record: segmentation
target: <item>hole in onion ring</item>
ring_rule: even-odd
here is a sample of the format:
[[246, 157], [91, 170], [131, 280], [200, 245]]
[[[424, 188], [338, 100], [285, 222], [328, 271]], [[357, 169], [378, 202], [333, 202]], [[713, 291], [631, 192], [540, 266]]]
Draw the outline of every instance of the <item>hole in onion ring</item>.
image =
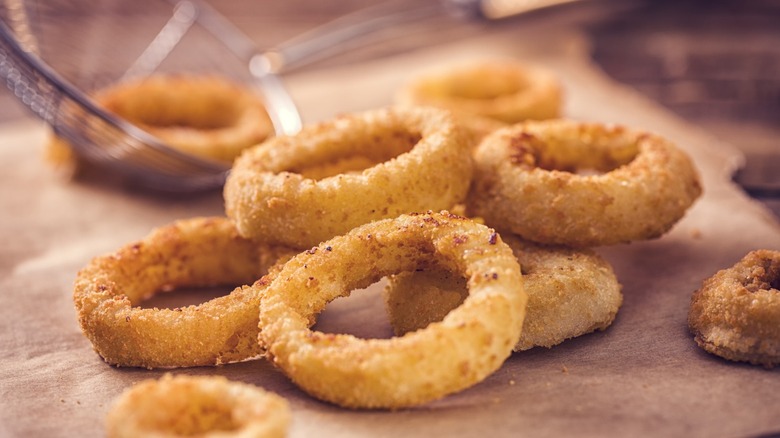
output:
[[[440, 322], [453, 310], [463, 304], [468, 295], [467, 279], [453, 274], [450, 270], [443, 267], [434, 265], [414, 272], [405, 272], [394, 275], [394, 281], [405, 282], [413, 278], [414, 282], [411, 289], [414, 293], [399, 294], [390, 292], [386, 287], [384, 291], [384, 298], [391, 323], [396, 336], [404, 334], [412, 327], [422, 329], [433, 323]], [[531, 272], [526, 264], [520, 264], [522, 276], [527, 276]], [[424, 309], [424, 311], [414, 311], [414, 309]]]
[[[452, 310], [461, 305], [468, 295], [467, 281], [465, 278], [457, 276], [445, 268], [435, 266], [430, 268], [417, 270], [414, 274], [417, 281], [414, 286], [421, 290], [429, 289], [441, 297], [435, 300], [439, 309], [439, 314], [435, 317], [431, 319], [430, 323], [441, 321]], [[521, 274], [525, 276], [529, 275], [529, 269], [526, 264], [521, 264]], [[395, 275], [402, 276], [412, 275], [411, 271]], [[421, 303], [418, 304], [428, 306], [432, 303]], [[414, 317], [417, 315], [406, 315], [410, 317]]]
[[744, 286], [750, 291], [754, 293], [761, 290], [780, 292], [780, 266], [772, 263], [771, 260], [764, 260], [764, 262], [761, 266], [757, 266], [752, 276], [745, 278]]
[[585, 131], [579, 133], [579, 136], [569, 138], [550, 136], [545, 140], [529, 132], [523, 131], [509, 138], [510, 159], [513, 164], [528, 168], [536, 167], [543, 170], [568, 172], [586, 176], [607, 173], [631, 162], [639, 153], [639, 142], [628, 142], [614, 145], [615, 141], [607, 136], [597, 138]]
[[780, 270], [777, 265], [775, 265], [768, 263], [766, 268], [767, 270], [766, 276], [766, 280], [768, 283], [768, 288], [773, 290], [776, 292], [780, 292]]
[[384, 287], [385, 280], [380, 281], [364, 289], [353, 290], [349, 297], [340, 297], [327, 304], [325, 308], [319, 315], [313, 329], [320, 332], [330, 334], [348, 334], [363, 339], [388, 339], [393, 337], [393, 333], [381, 296], [381, 291]]
[[[436, 267], [429, 269], [422, 269], [413, 273], [409, 272], [401, 273], [396, 275], [394, 281], [405, 281], [415, 278], [411, 289], [415, 292], [410, 294], [392, 294], [389, 289], [385, 290], [385, 300], [393, 327], [402, 328], [395, 335], [401, 335], [411, 328], [424, 328], [433, 323], [440, 322], [454, 309], [460, 306], [468, 296], [468, 288], [466, 279], [440, 267]], [[426, 309], [423, 311], [414, 311], [414, 309]]]
[[774, 292], [776, 293], [780, 293], [780, 278], [767, 278], [763, 284], [762, 285], [761, 289]]
[[[411, 132], [399, 126], [380, 135], [374, 136], [366, 146], [355, 156], [340, 148], [331, 148], [325, 156], [319, 157], [319, 161], [313, 164], [307, 164], [298, 168], [293, 168], [288, 171], [300, 174], [309, 179], [318, 180], [345, 173], [357, 173], [381, 163], [388, 161], [411, 150], [422, 138], [422, 134], [418, 132]], [[356, 140], [354, 141], [366, 142], [366, 140]]]
[[225, 433], [238, 431], [240, 426], [234, 417], [233, 409], [226, 401], [207, 394], [202, 394], [194, 391], [187, 397], [168, 397], [167, 405], [157, 406], [158, 410], [163, 408], [175, 412], [180, 412], [172, 422], [170, 417], [162, 416], [149, 416], [145, 418], [147, 424], [140, 424], [146, 430], [165, 430], [173, 436], [203, 436], [207, 434]]

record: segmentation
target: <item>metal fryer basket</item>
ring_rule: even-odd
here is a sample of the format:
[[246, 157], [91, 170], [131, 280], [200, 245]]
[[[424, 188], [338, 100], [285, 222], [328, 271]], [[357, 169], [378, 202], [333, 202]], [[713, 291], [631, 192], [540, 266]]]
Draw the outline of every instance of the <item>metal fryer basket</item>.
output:
[[164, 1], [79, 3], [60, 0], [28, 3], [17, 0], [6, 0], [0, 22], [0, 77], [5, 77], [8, 88], [28, 107], [51, 126], [55, 134], [67, 140], [84, 159], [124, 174], [139, 185], [175, 192], [197, 191], [221, 186], [229, 167], [225, 164], [196, 157], [175, 150], [140, 128], [101, 109], [88, 95], [91, 91], [128, 78], [158, 72], [191, 72], [219, 74], [241, 83], [250, 84], [263, 97], [277, 133], [293, 133], [301, 126], [297, 110], [278, 78], [270, 72], [259, 77], [249, 71], [247, 57], [256, 52], [252, 43], [205, 3], [184, 1], [176, 3]]

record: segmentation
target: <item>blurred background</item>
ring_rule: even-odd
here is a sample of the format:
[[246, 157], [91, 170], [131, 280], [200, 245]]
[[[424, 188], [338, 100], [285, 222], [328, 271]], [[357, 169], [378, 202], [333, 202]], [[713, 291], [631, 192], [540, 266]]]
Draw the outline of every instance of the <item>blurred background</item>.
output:
[[[592, 40], [592, 58], [615, 80], [630, 85], [685, 119], [709, 131], [745, 152], [745, 165], [734, 177], [750, 195], [763, 202], [780, 218], [780, 20], [780, 0], [628, 1], [588, 0], [571, 2], [518, 17], [495, 21], [464, 19], [464, 8], [457, 14], [438, 14], [382, 33], [343, 54], [327, 57], [303, 67], [312, 69], [329, 65], [355, 63], [474, 36], [497, 27], [521, 26], [529, 21], [549, 23], [552, 30], [561, 23], [579, 26]], [[78, 0], [33, 1], [5, 0], [4, 20], [18, 20], [13, 11], [23, 7], [36, 50], [65, 77], [85, 87], [96, 88], [120, 77], [170, 15], [170, 3], [163, 1], [88, 1]], [[324, 23], [380, 2], [352, 0], [297, 0], [271, 1], [222, 0], [211, 4], [262, 48], [274, 47]], [[0, 92], [0, 125], [34, 117], [30, 111], [3, 86]], [[398, 0], [399, 9], [416, 8], [435, 1]], [[224, 59], [207, 52], [204, 45], [199, 63], [208, 58], [212, 64], [229, 64]], [[167, 62], [182, 64], [193, 60], [175, 57], [175, 51]], [[522, 3], [526, 0], [507, 0]]]

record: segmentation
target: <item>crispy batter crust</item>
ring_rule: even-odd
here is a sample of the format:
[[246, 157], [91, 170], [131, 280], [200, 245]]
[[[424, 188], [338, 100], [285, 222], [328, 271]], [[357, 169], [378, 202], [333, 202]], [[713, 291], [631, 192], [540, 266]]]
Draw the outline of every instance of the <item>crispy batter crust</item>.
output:
[[731, 268], [722, 270], [704, 281], [701, 287], [693, 295], [689, 312], [688, 323], [698, 345], [706, 351], [733, 361], [741, 361], [763, 365], [770, 368], [780, 364], [780, 251], [758, 250], [749, 253]]
[[231, 381], [221, 376], [173, 376], [166, 374], [159, 380], [149, 379], [138, 383], [128, 389], [116, 400], [107, 417], [106, 428], [108, 438], [153, 437], [173, 437], [192, 436], [205, 437], [280, 438], [286, 436], [291, 420], [289, 404], [281, 397], [252, 385]]
[[472, 164], [465, 135], [456, 125], [448, 112], [431, 108], [387, 108], [339, 117], [331, 121], [309, 126], [295, 136], [274, 138], [246, 152], [237, 160], [227, 180], [224, 193], [227, 215], [236, 221], [239, 232], [245, 237], [307, 249], [336, 235], [342, 235], [355, 227], [374, 220], [393, 217], [406, 213], [449, 208], [465, 199], [472, 174]]
[[[514, 350], [519, 351], [538, 346], [549, 348], [571, 338], [598, 330], [604, 330], [613, 322], [622, 303], [621, 287], [610, 265], [606, 261], [591, 250], [576, 250], [559, 247], [539, 246], [509, 235], [502, 235], [506, 243], [511, 247], [521, 266], [525, 290], [528, 295], [528, 306], [522, 334]], [[426, 327], [430, 323], [443, 319], [451, 310], [459, 305], [467, 294], [465, 279], [439, 268], [426, 271], [408, 272], [391, 276], [384, 292], [391, 324], [396, 334], [400, 335]]]
[[[260, 341], [268, 347], [268, 357], [305, 391], [317, 398], [350, 408], [400, 408], [421, 404], [467, 388], [481, 381], [498, 368], [510, 354], [521, 333], [527, 297], [523, 290], [520, 269], [510, 249], [493, 230], [466, 219], [445, 212], [401, 216], [364, 225], [343, 236], [337, 237], [293, 258], [262, 293], [260, 309]], [[316, 317], [327, 303], [356, 289], [367, 286], [387, 275], [422, 268], [437, 263], [468, 278], [469, 296], [442, 321], [433, 324], [422, 330], [389, 339], [359, 339], [350, 335], [330, 334], [309, 330]]]
[[256, 244], [239, 236], [234, 227], [225, 217], [184, 219], [156, 230], [139, 242], [128, 244], [116, 252], [95, 258], [77, 274], [74, 287], [74, 300], [79, 322], [84, 333], [100, 356], [111, 365], [153, 368], [161, 368], [215, 365], [243, 360], [261, 355], [261, 349], [257, 342], [257, 308], [259, 298], [249, 286], [238, 287], [229, 294], [196, 306], [173, 309], [141, 308], [135, 307], [148, 296], [182, 287], [231, 286], [250, 284], [263, 275], [281, 257], [292, 255], [287, 248]]
[[697, 172], [688, 156], [673, 144], [658, 135], [617, 126], [561, 120], [523, 123], [494, 132], [483, 141], [475, 152], [475, 180], [467, 202], [468, 215], [483, 217], [486, 224], [502, 231], [510, 231], [532, 241], [576, 247], [600, 246], [660, 237], [674, 225], [700, 195], [702, 190]]

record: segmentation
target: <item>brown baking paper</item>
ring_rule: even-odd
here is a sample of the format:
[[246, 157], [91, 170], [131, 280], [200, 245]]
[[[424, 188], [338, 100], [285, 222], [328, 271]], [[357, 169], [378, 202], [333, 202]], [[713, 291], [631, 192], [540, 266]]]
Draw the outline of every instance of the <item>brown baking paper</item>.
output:
[[[559, 74], [566, 88], [566, 115], [576, 119], [619, 123], [654, 131], [675, 141], [692, 156], [703, 178], [704, 194], [675, 229], [658, 240], [598, 249], [613, 265], [624, 290], [624, 304], [610, 329], [573, 339], [551, 349], [538, 348], [511, 356], [500, 370], [475, 387], [422, 407], [394, 412], [345, 410], [310, 398], [263, 359], [219, 367], [178, 370], [174, 373], [198, 375], [218, 374], [273, 390], [289, 400], [294, 415], [290, 436], [469, 437], [500, 436], [635, 436], [738, 437], [780, 430], [779, 371], [721, 360], [698, 349], [687, 329], [686, 318], [691, 295], [704, 279], [757, 247], [780, 249], [780, 229], [771, 214], [729, 182], [729, 174], [741, 160], [736, 149], [685, 123], [629, 89], [614, 84], [587, 60], [587, 42], [575, 31], [540, 34], [538, 28], [514, 29], [505, 27], [484, 36], [372, 63], [297, 74], [286, 79], [307, 121], [325, 119], [335, 114], [390, 104], [393, 92], [404, 80], [427, 69], [484, 57], [511, 56], [548, 66]], [[103, 436], [105, 416], [112, 402], [125, 388], [142, 379], [160, 377], [163, 371], [108, 367], [93, 351], [77, 326], [70, 287], [77, 271], [93, 257], [114, 250], [177, 218], [224, 214], [219, 191], [195, 197], [156, 196], [101, 183], [99, 179], [71, 182], [42, 161], [40, 153], [46, 132], [38, 122], [25, 122], [0, 129], [2, 229], [0, 317], [0, 436]], [[323, 314], [318, 328], [370, 336], [388, 336], [389, 332], [377, 286], [332, 303]]]

